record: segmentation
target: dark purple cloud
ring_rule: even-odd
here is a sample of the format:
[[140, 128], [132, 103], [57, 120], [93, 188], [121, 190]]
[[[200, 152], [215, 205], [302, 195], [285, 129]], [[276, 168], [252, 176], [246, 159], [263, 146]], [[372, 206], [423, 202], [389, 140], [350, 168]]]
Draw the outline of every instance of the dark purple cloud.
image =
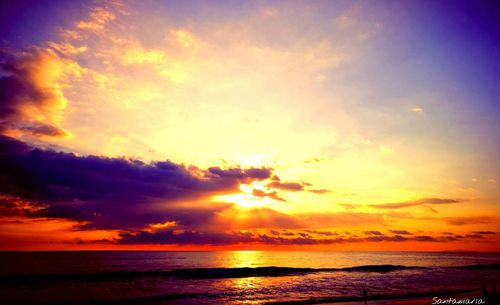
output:
[[168, 231], [152, 233], [143, 231], [136, 233], [122, 233], [119, 237], [118, 243], [123, 244], [173, 244], [184, 245], [188, 244], [207, 245], [222, 245], [243, 243], [254, 242], [253, 233], [234, 232], [228, 233], [207, 232], [187, 231], [180, 232], [172, 231]]
[[283, 190], [290, 191], [303, 191], [304, 189], [304, 185], [299, 183], [293, 182], [286, 182], [275, 181], [268, 183], [266, 186], [270, 188]]
[[[218, 212], [225, 209], [228, 205], [216, 204], [193, 208], [178, 206], [173, 203], [183, 200], [206, 198], [212, 195], [237, 190], [240, 183], [268, 178], [271, 174], [271, 169], [252, 168], [248, 169], [234, 168], [226, 169], [214, 168], [204, 171], [191, 172], [186, 166], [167, 161], [148, 163], [132, 159], [110, 158], [95, 156], [78, 156], [73, 154], [33, 148], [13, 138], [0, 136], [0, 193], [7, 195], [0, 202], [3, 213], [16, 212], [30, 216], [59, 217], [88, 222], [90, 227], [127, 229], [140, 227], [152, 223], [174, 221], [181, 225], [200, 224], [208, 221]], [[23, 211], [17, 208], [19, 201], [29, 202], [41, 208]]]
[[[113, 242], [121, 244], [163, 244], [192, 245], [223, 245], [245, 243], [259, 243], [275, 245], [310, 245], [367, 242], [408, 242], [412, 241], [425, 242], [451, 242], [458, 239], [450, 236], [440, 238], [424, 235], [409, 237], [398, 235], [389, 236], [383, 235], [369, 236], [364, 238], [352, 236], [348, 237], [322, 238], [314, 238], [308, 234], [298, 233], [296, 237], [283, 237], [279, 234], [271, 233], [275, 236], [270, 236], [266, 234], [256, 234], [249, 232], [233, 232], [225, 233], [221, 232], [175, 231], [170, 230], [162, 232], [148, 232], [142, 231], [134, 233], [124, 233], [120, 234], [119, 239]], [[477, 236], [469, 236], [470, 239], [477, 239]]]
[[253, 179], [260, 180], [269, 179], [272, 173], [272, 170], [268, 168], [254, 168], [246, 169], [236, 168], [222, 169], [219, 167], [210, 167], [207, 172], [217, 177], [222, 177], [227, 178], [236, 179], [240, 181], [247, 181]]
[[342, 238], [328, 239], [315, 239], [304, 233], [304, 236], [288, 238], [271, 236], [264, 234], [255, 234], [248, 232], [231, 232], [227, 233], [213, 232], [206, 232], [186, 231], [182, 232], [168, 231], [153, 233], [142, 231], [135, 233], [122, 233], [116, 242], [120, 244], [163, 244], [192, 245], [223, 245], [245, 243], [259, 243], [279, 245], [302, 245], [325, 244], [352, 242], [361, 242], [364, 240], [350, 238], [346, 239]]

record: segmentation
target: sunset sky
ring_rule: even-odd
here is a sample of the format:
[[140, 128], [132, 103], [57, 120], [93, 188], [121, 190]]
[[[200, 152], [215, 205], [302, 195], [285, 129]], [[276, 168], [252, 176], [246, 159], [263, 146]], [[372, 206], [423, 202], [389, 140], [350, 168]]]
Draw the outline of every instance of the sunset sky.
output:
[[500, 9], [489, 1], [65, 1], [1, 1], [0, 15], [0, 250], [154, 249], [307, 250], [451, 250], [500, 251]]

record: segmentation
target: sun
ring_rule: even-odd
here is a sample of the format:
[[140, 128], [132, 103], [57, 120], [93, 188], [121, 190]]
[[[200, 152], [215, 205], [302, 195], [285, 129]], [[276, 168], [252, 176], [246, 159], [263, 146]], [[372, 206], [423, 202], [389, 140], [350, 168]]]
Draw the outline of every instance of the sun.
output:
[[238, 207], [248, 208], [266, 206], [271, 204], [270, 200], [266, 198], [259, 197], [244, 193], [236, 193], [238, 194], [223, 195], [214, 197], [214, 200], [235, 203]]
[[213, 199], [215, 201], [220, 201], [233, 203], [242, 208], [268, 207], [276, 205], [276, 200], [273, 199], [267, 196], [258, 196], [254, 195], [254, 190], [263, 190], [263, 184], [258, 182], [254, 182], [251, 184], [241, 184], [239, 188], [241, 192], [232, 194], [215, 196]]

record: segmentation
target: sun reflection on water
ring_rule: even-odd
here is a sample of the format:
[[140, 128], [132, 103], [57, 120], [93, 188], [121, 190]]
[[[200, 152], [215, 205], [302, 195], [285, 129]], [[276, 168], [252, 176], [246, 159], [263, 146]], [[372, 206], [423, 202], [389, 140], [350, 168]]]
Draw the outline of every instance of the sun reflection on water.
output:
[[265, 254], [261, 251], [255, 251], [249, 250], [247, 251], [233, 251], [229, 252], [230, 256], [228, 258], [228, 267], [230, 268], [249, 267], [266, 266]]

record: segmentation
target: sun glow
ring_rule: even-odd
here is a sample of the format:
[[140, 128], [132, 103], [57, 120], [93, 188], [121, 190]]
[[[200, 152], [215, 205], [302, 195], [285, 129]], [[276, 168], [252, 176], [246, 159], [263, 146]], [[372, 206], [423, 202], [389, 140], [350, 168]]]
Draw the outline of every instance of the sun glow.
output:
[[267, 193], [271, 194], [271, 191], [264, 186], [265, 182], [261, 181], [255, 181], [250, 184], [241, 184], [239, 187], [241, 193], [232, 194], [216, 196], [214, 197], [214, 201], [222, 201], [227, 202], [234, 203], [240, 207], [244, 208], [248, 208], [268, 206], [275, 206], [277, 202], [276, 200], [269, 196], [255, 195], [258, 194]]
[[238, 205], [240, 207], [248, 208], [253, 207], [264, 206], [270, 204], [272, 204], [271, 200], [251, 195], [252, 194], [237, 193], [239, 194], [224, 195], [214, 197], [215, 201], [221, 201], [234, 203]]

